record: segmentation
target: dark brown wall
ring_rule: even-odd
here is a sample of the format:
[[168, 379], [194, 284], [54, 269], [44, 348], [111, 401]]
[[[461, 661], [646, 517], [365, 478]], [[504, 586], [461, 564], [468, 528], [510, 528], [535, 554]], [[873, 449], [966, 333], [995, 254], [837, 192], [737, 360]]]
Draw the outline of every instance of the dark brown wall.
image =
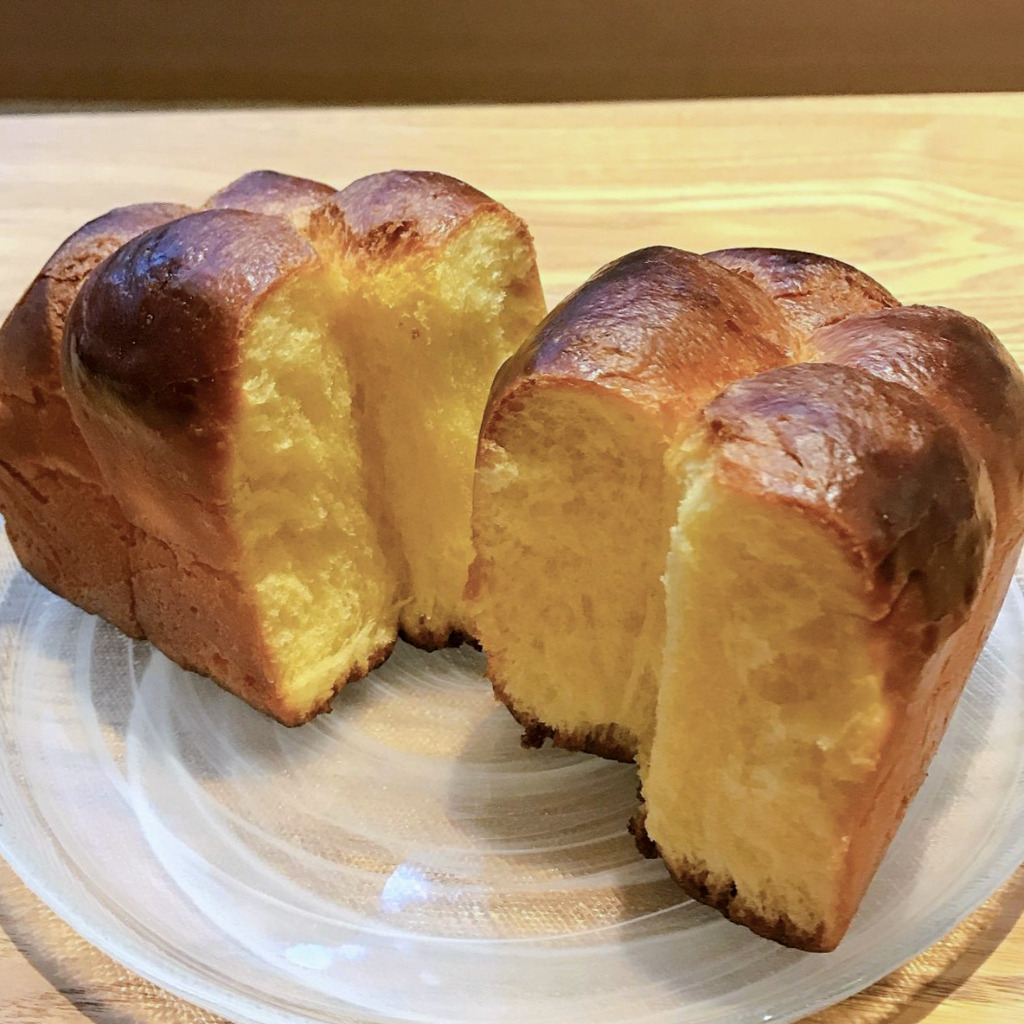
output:
[[652, 98], [697, 96], [1024, 89], [1024, 3], [1019, 0], [719, 0], [588, 0], [381, 0], [352, 3], [341, 0], [131, 0], [0, 0], [0, 101], [101, 101], [158, 103], [232, 101], [367, 103]]

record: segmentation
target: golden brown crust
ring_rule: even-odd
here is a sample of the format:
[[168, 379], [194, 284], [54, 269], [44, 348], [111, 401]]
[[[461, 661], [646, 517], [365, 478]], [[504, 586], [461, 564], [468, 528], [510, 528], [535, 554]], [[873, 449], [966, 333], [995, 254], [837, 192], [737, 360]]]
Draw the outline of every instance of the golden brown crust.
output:
[[144, 231], [191, 212], [189, 207], [166, 203], [151, 203], [117, 208], [85, 224], [66, 239], [48, 260], [0, 328], [0, 394], [15, 396], [27, 402], [37, 400], [39, 388], [46, 392], [60, 392], [60, 342], [68, 311], [84, 280], [94, 268], [124, 243]]
[[1024, 523], [1012, 525], [1013, 509], [1019, 508], [1024, 481], [1024, 374], [992, 332], [977, 320], [956, 311], [940, 307], [906, 306], [895, 309], [853, 316], [813, 334], [807, 343], [810, 358], [855, 366], [879, 378], [901, 384], [919, 394], [955, 426], [963, 440], [988, 470], [998, 510], [1011, 536], [1019, 535]]
[[830, 531], [864, 578], [871, 619], [883, 620], [907, 585], [919, 586], [928, 621], [945, 620], [951, 629], [962, 623], [979, 589], [993, 528], [991, 508], [977, 508], [978, 466], [951, 425], [915, 393], [855, 368], [822, 363], [789, 365], [731, 385], [700, 414], [715, 451], [716, 477], [722, 487], [795, 507]]
[[243, 175], [214, 194], [203, 206], [209, 209], [235, 209], [285, 218], [302, 233], [308, 230], [311, 214], [337, 191], [332, 186], [312, 180], [268, 170], [257, 170]]
[[716, 879], [704, 868], [684, 862], [666, 866], [673, 879], [692, 898], [718, 911], [735, 923], [745, 926], [756, 934], [786, 946], [809, 952], [828, 952], [835, 948], [836, 942], [823, 925], [812, 931], [799, 927], [785, 914], [771, 918], [752, 912], [737, 900], [738, 891], [734, 882]]
[[817, 358], [839, 360], [917, 392], [952, 425], [983, 468], [978, 490], [981, 499], [990, 488], [995, 522], [990, 557], [968, 617], [959, 630], [944, 639], [925, 664], [914, 663], [913, 625], [922, 619], [911, 587], [892, 615], [891, 676], [914, 676], [919, 680], [917, 692], [909, 694], [894, 722], [885, 758], [889, 771], [880, 781], [873, 808], [864, 808], [862, 828], [869, 820], [890, 822], [887, 832], [879, 835], [875, 858], [851, 865], [852, 885], [866, 886], [915, 792], [944, 733], [964, 685], [1001, 607], [1020, 553], [1024, 523], [1024, 448], [1020, 440], [1024, 426], [1024, 376], [992, 333], [976, 320], [949, 309], [913, 306], [854, 317], [814, 334], [807, 345]]
[[[665, 863], [671, 877], [691, 898], [710, 907], [737, 924], [743, 925], [756, 934], [786, 946], [810, 952], [827, 952], [835, 948], [842, 934], [829, 933], [823, 925], [812, 931], [799, 927], [785, 914], [770, 918], [755, 913], [737, 900], [738, 890], [734, 880], [714, 878], [706, 868], [677, 859], [674, 863]], [[657, 845], [652, 841], [646, 829], [647, 806], [642, 803], [628, 823], [628, 830], [634, 839], [638, 852], [648, 860], [662, 857]]]
[[496, 698], [507, 707], [512, 716], [524, 729], [520, 744], [526, 748], [540, 748], [546, 739], [551, 739], [554, 745], [570, 751], [591, 753], [607, 759], [628, 763], [635, 759], [637, 748], [637, 738], [631, 731], [614, 723], [609, 723], [586, 729], [567, 730], [554, 728], [541, 721], [536, 715], [524, 709], [518, 708], [502, 682], [489, 665], [488, 672]]
[[19, 561], [32, 577], [51, 591], [91, 613], [104, 617], [130, 636], [141, 637], [141, 630], [134, 610], [128, 554], [132, 532], [116, 501], [102, 487], [57, 471], [41, 469], [21, 472], [9, 463], [0, 460], [0, 490], [4, 495], [0, 504], [9, 541]]
[[464, 644], [476, 645], [476, 638], [465, 632], [452, 622], [429, 627], [421, 622], [418, 627], [404, 625], [399, 630], [399, 638], [421, 650], [431, 652], [458, 647]]
[[146, 204], [116, 209], [80, 228], [55, 251], [0, 328], [0, 507], [11, 543], [20, 561], [37, 580], [74, 603], [109, 620], [131, 635], [140, 635], [130, 594], [127, 553], [130, 529], [74, 423], [61, 387], [59, 367], [61, 342], [68, 311], [84, 280], [99, 263], [138, 233], [189, 212], [189, 208], [172, 204]]
[[68, 317], [63, 368], [67, 398], [82, 432], [136, 532], [130, 553], [135, 611], [143, 634], [178, 663], [208, 675], [255, 706], [289, 724], [297, 712], [284, 706], [271, 679], [277, 674], [263, 640], [255, 599], [239, 579], [240, 546], [227, 515], [231, 492], [228, 471], [240, 398], [240, 338], [259, 304], [285, 281], [318, 268], [319, 260], [309, 243], [284, 219], [225, 208], [195, 213], [138, 236], [98, 267], [83, 287]]
[[113, 492], [120, 496], [130, 521], [168, 543], [177, 544], [214, 569], [230, 569], [238, 557], [220, 507], [227, 499], [225, 473], [238, 402], [239, 336], [259, 302], [289, 276], [316, 268], [319, 260], [309, 243], [285, 220], [234, 210], [207, 210], [176, 220], [133, 239], [92, 274], [71, 309], [65, 339], [64, 384], [73, 413]]
[[801, 251], [769, 248], [730, 248], [707, 253], [706, 258], [750, 280], [775, 301], [797, 331], [804, 337], [823, 326], [833, 323], [852, 314], [899, 306], [898, 301], [876, 281], [856, 268], [831, 258]]
[[662, 246], [639, 250], [605, 266], [552, 311], [517, 354], [507, 361], [495, 379], [482, 432], [486, 436], [500, 405], [525, 384], [551, 379], [595, 385], [613, 390], [664, 418], [667, 431], [701, 407], [730, 382], [786, 363], [796, 339], [784, 317], [757, 287], [698, 255]]
[[235, 572], [216, 570], [194, 558], [184, 546], [167, 544], [139, 530], [132, 561], [139, 618], [144, 625], [146, 638], [178, 665], [207, 676], [254, 707], [287, 726], [298, 726], [329, 710], [334, 696], [348, 683], [363, 677], [389, 657], [395, 641], [382, 645], [363, 663], [353, 665], [348, 673], [336, 680], [330, 692], [316, 705], [299, 710], [287, 704], [268, 679], [269, 654], [263, 642], [260, 622], [253, 600]]
[[137, 529], [131, 558], [137, 614], [146, 638], [179, 665], [213, 678], [222, 686], [239, 695], [259, 709], [276, 716], [278, 702], [268, 672], [269, 655], [263, 641], [255, 602], [234, 569], [212, 567], [193, 553], [187, 544], [166, 541], [143, 529]]
[[1024, 492], [1024, 449], [1019, 440], [1024, 434], [1024, 374], [989, 329], [975, 319], [944, 307], [901, 306], [881, 286], [858, 270], [825, 257], [782, 250], [734, 249], [711, 254], [712, 258], [757, 282], [806, 328], [814, 327], [801, 344], [801, 358], [852, 366], [915, 391], [951, 423], [983, 468], [979, 488], [992, 487], [996, 513], [991, 571], [978, 598], [977, 619], [966, 627], [964, 635], [975, 634], [975, 641], [962, 643], [978, 652], [1003, 600], [1024, 533], [1021, 497]]
[[499, 203], [462, 181], [437, 172], [393, 170], [367, 176], [354, 182], [320, 205], [311, 218], [310, 231], [313, 238], [325, 236], [350, 255], [373, 261], [426, 250], [437, 245], [480, 213], [487, 211], [522, 225], [518, 219]]

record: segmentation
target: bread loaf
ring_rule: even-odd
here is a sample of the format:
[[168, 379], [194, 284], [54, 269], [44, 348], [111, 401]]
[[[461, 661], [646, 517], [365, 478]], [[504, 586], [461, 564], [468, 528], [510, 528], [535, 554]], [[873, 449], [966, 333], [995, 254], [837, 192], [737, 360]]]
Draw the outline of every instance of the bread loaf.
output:
[[[365, 178], [339, 193], [322, 183], [257, 171], [220, 190], [195, 214], [179, 207], [123, 235], [81, 271], [63, 307], [70, 306], [60, 373], [51, 347], [53, 404], [71, 410], [81, 450], [110, 506], [105, 522], [118, 524], [107, 547], [89, 547], [97, 574], [116, 579], [122, 610], [94, 600], [89, 606], [287, 724], [297, 724], [326, 709], [336, 689], [386, 658], [400, 630], [424, 647], [443, 645], [473, 633], [461, 596], [469, 564], [471, 483], [479, 420], [494, 372], [544, 313], [530, 233], [509, 211], [460, 181], [429, 172], [390, 172]], [[40, 549], [51, 534], [63, 546], [50, 561], [25, 559], [28, 568], [59, 593], [86, 605], [64, 565], [80, 541], [50, 516], [50, 503], [42, 501], [35, 520], [7, 520], [20, 551]], [[30, 292], [18, 323], [38, 329]], [[4, 489], [4, 509], [14, 508], [17, 481]], [[11, 458], [17, 446], [9, 441], [0, 458]]]
[[432, 172], [392, 172], [364, 177], [321, 205], [312, 215], [310, 230], [316, 246], [325, 253], [343, 284], [344, 330], [362, 342], [349, 348], [369, 465], [374, 466], [373, 483], [382, 491], [389, 550], [400, 554], [400, 632], [415, 644], [430, 649], [476, 636], [463, 595], [473, 555], [470, 532], [473, 465], [482, 414], [496, 370], [540, 321], [545, 310], [531, 237], [522, 221], [482, 193], [464, 183]]
[[757, 932], [798, 948], [827, 951], [839, 942], [925, 771], [1007, 588], [1022, 536], [1024, 378], [992, 334], [979, 323], [950, 310], [900, 306], [876, 281], [832, 259], [777, 250], [733, 250], [702, 257], [662, 247], [632, 253], [602, 270], [557, 308], [496, 378], [478, 452], [474, 530], [477, 549], [470, 585], [492, 682], [534, 745], [550, 735], [558, 745], [638, 761], [644, 805], [633, 827], [689, 893]]

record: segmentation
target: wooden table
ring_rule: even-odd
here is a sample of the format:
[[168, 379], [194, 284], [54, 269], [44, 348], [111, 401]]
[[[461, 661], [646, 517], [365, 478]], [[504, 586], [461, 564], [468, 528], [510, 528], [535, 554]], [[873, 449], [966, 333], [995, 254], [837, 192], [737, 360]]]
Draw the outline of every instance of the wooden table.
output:
[[[133, 113], [0, 117], [0, 315], [6, 311], [57, 243], [81, 223], [115, 205], [151, 199], [197, 202], [246, 169], [270, 167], [343, 185], [365, 173], [392, 167], [436, 168], [469, 181], [512, 207], [532, 225], [549, 299], [558, 299], [601, 264], [634, 248], [660, 242], [700, 251], [733, 245], [778, 245], [827, 253], [861, 266], [905, 300], [950, 304], [986, 321], [1024, 361], [1024, 95], [852, 98], [531, 107]], [[214, 1018], [155, 989], [77, 938], [0, 863], [0, 1022], [207, 1023]], [[814, 1018], [817, 1024], [917, 1024], [1021, 1024], [1024, 1011], [1024, 868], [984, 908], [933, 949], [860, 995]]]

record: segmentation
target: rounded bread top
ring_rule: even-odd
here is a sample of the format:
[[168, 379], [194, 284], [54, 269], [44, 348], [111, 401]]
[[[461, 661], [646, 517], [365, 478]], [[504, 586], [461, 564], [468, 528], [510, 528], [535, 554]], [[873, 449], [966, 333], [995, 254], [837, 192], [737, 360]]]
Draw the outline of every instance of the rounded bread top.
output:
[[0, 390], [28, 402], [36, 401], [36, 389], [52, 394], [60, 393], [60, 346], [68, 312], [82, 284], [93, 269], [131, 238], [149, 229], [192, 212], [190, 207], [168, 203], [147, 203], [117, 208], [85, 224], [66, 239], [47, 261], [0, 328]]
[[795, 329], [805, 337], [817, 329], [853, 314], [898, 306], [899, 302], [876, 281], [853, 266], [832, 258], [795, 250], [747, 247], [724, 249], [705, 254], [707, 259], [750, 280], [777, 303]]
[[433, 171], [392, 170], [361, 177], [322, 203], [310, 219], [310, 234], [315, 239], [328, 239], [350, 254], [373, 260], [429, 251], [481, 213], [489, 212], [505, 219], [528, 239], [529, 233], [524, 223], [501, 204], [461, 180]]
[[66, 383], [94, 394], [104, 393], [132, 407], [134, 414], [158, 427], [186, 427], [194, 418], [224, 418], [229, 409], [210, 406], [215, 391], [221, 395], [217, 405], [233, 404], [237, 397], [220, 379], [239, 364], [238, 337], [257, 303], [290, 273], [319, 265], [314, 248], [286, 220], [233, 209], [200, 211], [151, 230], [129, 241], [90, 275], [71, 310], [66, 333]]
[[285, 282], [322, 266], [311, 244], [284, 218], [230, 209], [197, 212], [149, 231], [127, 243], [91, 273], [73, 305], [67, 322], [62, 370], [66, 394], [76, 420], [109, 485], [132, 522], [163, 541], [182, 544], [206, 565], [225, 570], [232, 564], [235, 540], [223, 516], [209, 512], [222, 507], [229, 493], [229, 468], [236, 422], [241, 406], [241, 336], [263, 302]]
[[875, 377], [908, 387], [956, 426], [964, 445], [979, 459], [992, 486], [999, 523], [997, 545], [1002, 548], [1016, 543], [1024, 527], [1021, 515], [1024, 475], [1024, 374], [993, 333], [976, 319], [945, 307], [901, 306], [884, 288], [860, 270], [830, 258], [808, 253], [769, 249], [729, 249], [710, 254], [713, 259], [754, 281], [777, 301], [804, 336], [798, 356], [804, 361], [837, 363], [858, 368]]
[[991, 474], [998, 504], [1005, 510], [1013, 503], [1019, 521], [1024, 472], [1024, 374], [991, 331], [972, 317], [941, 307], [903, 306], [867, 274], [837, 260], [805, 252], [750, 248], [721, 250], [704, 257], [663, 246], [635, 251], [602, 268], [555, 309], [499, 373], [492, 390], [490, 414], [510, 396], [551, 378], [602, 385], [642, 405], [670, 411], [666, 426], [687, 420], [731, 382], [789, 363], [839, 363], [910, 389], [953, 424], [965, 444]]
[[494, 412], [525, 380], [535, 384], [552, 379], [592, 383], [616, 391], [673, 422], [692, 415], [731, 381], [788, 363], [796, 338], [785, 317], [759, 287], [698, 255], [662, 245], [638, 250], [603, 267], [548, 315], [524, 346], [500, 370], [491, 392], [490, 411]]
[[734, 488], [798, 507], [839, 536], [849, 556], [864, 567], [871, 605], [880, 618], [897, 602], [920, 601], [926, 617], [945, 617], [945, 627], [956, 628], [981, 585], [990, 560], [1005, 559], [1024, 532], [1024, 377], [991, 332], [966, 316], [942, 309], [903, 306], [867, 275], [834, 259], [785, 250], [722, 250], [707, 258], [662, 246], [629, 254], [603, 268], [554, 310], [496, 378], [483, 428], [484, 438], [497, 437], [505, 411], [517, 408], [519, 397], [548, 384], [568, 388], [599, 387], [661, 416], [665, 443], [684, 456], [690, 442], [711, 445], [719, 479]]
[[934, 621], [952, 612], [965, 612], [977, 592], [993, 528], [991, 509], [978, 499], [978, 461], [967, 452], [955, 427], [921, 397], [905, 387], [837, 363], [797, 363], [730, 384], [699, 416], [714, 454], [714, 477], [730, 490], [797, 507], [837, 536], [849, 556], [866, 569], [872, 619], [883, 619], [913, 577], [921, 592], [927, 618]]
[[809, 354], [818, 360], [834, 362], [857, 368], [877, 378], [900, 384], [916, 392], [955, 426], [966, 445], [984, 465], [990, 477], [999, 517], [1007, 525], [1016, 520], [1016, 528], [1008, 536], [1018, 535], [1024, 524], [1020, 522], [1024, 475], [1024, 374], [993, 333], [980, 321], [945, 307], [905, 306], [893, 309], [853, 315], [814, 333], [808, 341]]
[[203, 206], [207, 209], [238, 209], [288, 219], [299, 231], [306, 232], [312, 213], [336, 192], [334, 187], [314, 180], [285, 174], [270, 170], [257, 170], [243, 175], [214, 194]]

